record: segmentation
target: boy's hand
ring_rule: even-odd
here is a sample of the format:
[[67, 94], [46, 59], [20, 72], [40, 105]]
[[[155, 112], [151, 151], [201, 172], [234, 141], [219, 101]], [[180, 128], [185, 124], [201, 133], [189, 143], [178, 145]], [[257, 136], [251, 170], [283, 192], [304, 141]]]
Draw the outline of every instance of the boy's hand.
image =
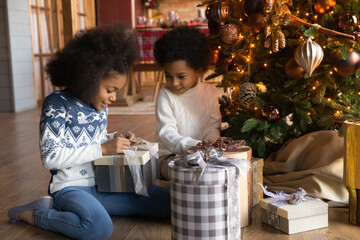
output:
[[106, 142], [101, 145], [102, 153], [104, 155], [110, 155], [114, 154], [123, 153], [123, 150], [127, 150], [130, 146], [130, 141], [129, 139], [124, 137], [120, 137], [120, 136], [115, 134], [114, 139], [112, 139]]

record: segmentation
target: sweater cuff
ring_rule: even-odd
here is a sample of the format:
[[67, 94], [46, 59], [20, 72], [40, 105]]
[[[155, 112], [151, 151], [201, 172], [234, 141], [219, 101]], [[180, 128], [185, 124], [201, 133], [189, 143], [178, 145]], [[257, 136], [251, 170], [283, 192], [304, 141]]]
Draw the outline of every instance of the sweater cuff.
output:
[[195, 146], [202, 141], [198, 140], [188, 137], [186, 137], [186, 148], [188, 149], [184, 149], [185, 151], [185, 152], [191, 147]]
[[93, 144], [92, 153], [92, 159], [94, 159], [95, 160], [103, 157], [102, 153], [101, 144], [95, 144], [94, 146]]

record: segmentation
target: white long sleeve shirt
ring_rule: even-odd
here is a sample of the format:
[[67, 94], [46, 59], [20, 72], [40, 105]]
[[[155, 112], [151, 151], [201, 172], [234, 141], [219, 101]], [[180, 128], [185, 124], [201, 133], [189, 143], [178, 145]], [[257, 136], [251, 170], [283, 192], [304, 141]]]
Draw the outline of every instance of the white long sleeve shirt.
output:
[[160, 155], [164, 155], [169, 153], [173, 153], [181, 155], [186, 154], [189, 148], [204, 140], [215, 140], [220, 137], [220, 133], [221, 117], [216, 89], [209, 84], [205, 83], [199, 81], [195, 86], [183, 94], [179, 95], [174, 94], [166, 88], [162, 88], [159, 93], [156, 104], [156, 136], [161, 148], [168, 151], [160, 151]]

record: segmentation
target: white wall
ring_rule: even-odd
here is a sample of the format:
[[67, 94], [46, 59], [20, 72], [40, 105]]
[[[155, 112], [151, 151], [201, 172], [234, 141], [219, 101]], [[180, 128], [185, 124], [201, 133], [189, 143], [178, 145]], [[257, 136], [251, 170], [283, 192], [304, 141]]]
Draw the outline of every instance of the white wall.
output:
[[[4, 92], [4, 95], [10, 95], [12, 102], [12, 109], [9, 111], [18, 112], [25, 110], [32, 109], [36, 107], [34, 92], [33, 67], [32, 57], [31, 38], [29, 8], [29, 2], [26, 0], [0, 0], [0, 2], [6, 2], [2, 5], [7, 14], [7, 31], [8, 50], [9, 56], [7, 60], [9, 70], [10, 86], [6, 87]], [[5, 90], [6, 88], [11, 88], [10, 93]], [[4, 80], [0, 80], [0, 88]], [[0, 20], [0, 25], [4, 21]], [[2, 54], [0, 51], [0, 61]], [[0, 101], [2, 93], [0, 91]], [[4, 104], [1, 101], [0, 106]], [[1, 36], [0, 38], [0, 45], [1, 43]], [[0, 75], [1, 73], [1, 66], [0, 68]]]

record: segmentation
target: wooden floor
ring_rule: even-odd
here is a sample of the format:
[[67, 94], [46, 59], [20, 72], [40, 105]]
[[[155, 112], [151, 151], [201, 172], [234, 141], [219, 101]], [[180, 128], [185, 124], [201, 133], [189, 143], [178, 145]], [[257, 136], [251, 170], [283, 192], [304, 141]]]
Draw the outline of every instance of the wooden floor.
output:
[[[36, 109], [16, 114], [0, 113], [0, 239], [35, 239], [39, 240], [56, 239], [69, 239], [62, 235], [46, 231], [21, 222], [13, 224], [8, 221], [7, 213], [10, 207], [33, 200], [47, 193], [47, 185], [50, 177], [49, 172], [42, 167], [39, 154], [39, 147], [38, 126], [40, 110]], [[252, 209], [252, 224], [242, 229], [242, 239], [250, 240], [261, 239], [272, 240], [287, 239], [298, 240], [305, 239], [309, 240], [336, 239], [360, 239], [360, 227], [355, 226], [348, 223], [348, 208], [329, 208], [329, 227], [312, 231], [292, 235], [288, 235], [261, 223], [258, 205]], [[110, 239], [125, 240], [164, 240], [171, 239], [171, 227], [170, 220], [161, 220], [134, 218], [113, 217], [114, 230]], [[155, 120], [153, 115], [139, 116], [109, 116], [109, 132], [115, 131], [134, 130], [138, 136], [150, 141], [154, 141], [154, 128]]]

